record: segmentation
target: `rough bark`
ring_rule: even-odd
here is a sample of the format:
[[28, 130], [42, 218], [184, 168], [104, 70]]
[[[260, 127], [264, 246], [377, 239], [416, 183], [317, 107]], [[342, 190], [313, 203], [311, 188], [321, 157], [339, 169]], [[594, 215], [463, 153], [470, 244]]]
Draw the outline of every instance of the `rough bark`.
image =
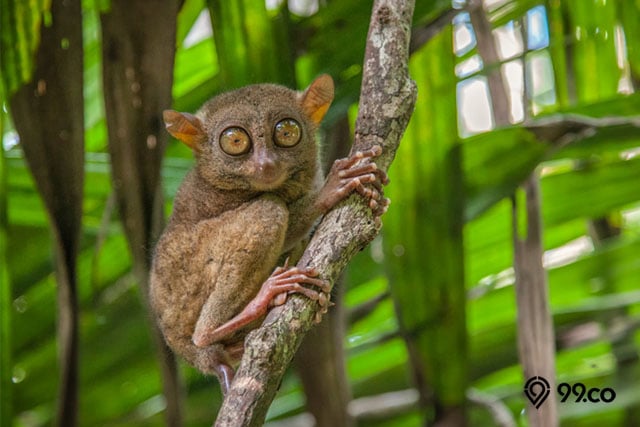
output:
[[76, 261], [81, 227], [84, 151], [82, 22], [80, 0], [52, 0], [50, 12], [50, 26], [42, 22], [40, 30], [41, 41], [36, 53], [35, 67], [30, 81], [21, 86], [10, 98], [10, 105], [13, 118], [29, 168], [34, 177], [37, 189], [44, 201], [54, 234], [58, 299], [58, 329], [60, 372], [56, 425], [73, 427], [77, 423], [78, 343], [78, 329]]
[[[109, 11], [101, 16], [103, 52], [103, 79], [113, 181], [120, 215], [133, 260], [133, 270], [140, 285], [143, 301], [148, 308], [147, 296], [148, 276], [151, 260], [150, 252], [163, 226], [163, 202], [160, 178], [162, 156], [168, 139], [161, 119], [162, 111], [171, 107], [173, 74], [176, 39], [176, 20], [181, 0], [164, 1], [162, 7], [152, 0], [130, 2], [125, 0], [111, 0]], [[161, 367], [164, 394], [167, 402], [166, 417], [169, 426], [181, 426], [180, 406], [180, 389], [175, 358], [167, 348], [156, 325], [151, 326]]]
[[[412, 113], [416, 95], [415, 83], [408, 77], [408, 51], [414, 2], [409, 0], [399, 1], [381, 0], [374, 2], [365, 55], [359, 115], [356, 124], [355, 140], [352, 150], [365, 150], [379, 144], [384, 150], [377, 163], [380, 168], [387, 170], [394, 157], [401, 137]], [[305, 333], [312, 325], [317, 306], [314, 302], [293, 295], [283, 307], [272, 310], [262, 326], [247, 337], [244, 356], [233, 383], [219, 412], [215, 426], [254, 426], [261, 425], [283, 375]], [[321, 277], [333, 283], [351, 258], [374, 238], [379, 230], [369, 209], [359, 197], [353, 196], [327, 214], [320, 224], [298, 265], [302, 267], [312, 266], [319, 271]]]

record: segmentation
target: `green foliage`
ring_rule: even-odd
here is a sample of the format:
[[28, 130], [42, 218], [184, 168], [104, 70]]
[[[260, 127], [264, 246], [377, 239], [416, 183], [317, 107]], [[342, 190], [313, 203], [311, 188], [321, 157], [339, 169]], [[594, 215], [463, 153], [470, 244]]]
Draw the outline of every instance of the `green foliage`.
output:
[[[280, 82], [291, 86], [295, 84], [293, 60], [291, 49], [287, 16], [279, 13], [272, 18], [266, 9], [265, 3], [248, 0], [229, 2], [217, 0], [208, 0], [213, 31], [216, 35], [215, 39], [221, 82], [225, 88], [234, 88], [248, 84], [266, 81]], [[279, 7], [280, 12], [287, 12], [286, 7]]]
[[[421, 84], [414, 113], [405, 135], [403, 145], [390, 172], [390, 178], [394, 184], [387, 193], [394, 202], [394, 209], [387, 215], [383, 237], [385, 248], [385, 264], [389, 272], [391, 294], [398, 307], [398, 319], [403, 333], [411, 336], [414, 343], [414, 375], [427, 384], [436, 397], [437, 405], [460, 406], [464, 405], [467, 380], [465, 298], [463, 271], [462, 227], [463, 199], [460, 148], [457, 132], [454, 63], [451, 32], [448, 28], [440, 34], [427, 46], [414, 55], [410, 63], [410, 74]], [[424, 256], [433, 253], [441, 253], [439, 257]], [[441, 343], [435, 352], [433, 342]], [[432, 102], [437, 95], [438, 103]]]
[[[412, 58], [411, 71], [419, 89], [418, 107], [391, 170], [390, 205], [381, 239], [357, 257], [348, 272], [346, 303], [352, 309], [392, 289], [393, 293], [347, 327], [348, 373], [355, 398], [413, 387], [414, 363], [427, 368], [426, 382], [447, 402], [461, 402], [465, 384], [504, 402], [517, 421], [525, 406], [522, 372], [517, 360], [510, 196], [534, 169], [540, 170], [544, 235], [552, 311], [558, 339], [557, 379], [616, 389], [618, 397], [611, 405], [560, 404], [563, 424], [625, 426], [640, 403], [638, 363], [640, 296], [637, 290], [640, 273], [640, 160], [640, 134], [633, 124], [606, 127], [577, 142], [560, 147], [539, 141], [519, 124], [458, 140], [454, 100], [458, 79], [453, 68], [477, 53], [475, 48], [455, 59], [449, 26]], [[152, 344], [121, 227], [113, 205], [102, 96], [98, 4], [86, 1], [84, 11], [86, 157], [82, 240], [78, 268], [81, 344], [80, 425], [162, 426], [164, 403]], [[353, 109], [357, 98], [371, 1], [331, 1], [309, 16], [298, 16], [283, 6], [268, 11], [262, 2], [186, 1], [178, 17], [178, 38], [173, 92], [175, 109], [194, 112], [206, 99], [225, 89], [252, 81], [275, 80], [303, 88], [316, 74], [327, 72], [337, 80], [337, 98], [327, 118], [327, 128], [338, 117]], [[56, 356], [56, 292], [47, 217], [12, 131], [6, 111], [2, 111], [4, 142], [8, 148], [1, 158], [0, 186], [0, 424], [19, 426], [47, 425], [54, 417], [57, 382]], [[575, 113], [597, 117], [629, 117], [640, 111], [640, 97], [629, 89], [640, 80], [640, 6], [637, 1], [521, 1], [510, 1], [487, 13], [494, 28], [516, 23], [533, 7], [545, 4], [551, 40], [535, 54], [548, 56], [553, 66], [553, 101], [544, 108], [537, 104], [532, 81], [525, 81], [526, 112]], [[42, 14], [49, 2], [1, 0], [2, 77], [8, 93], [29, 77]], [[187, 385], [186, 426], [211, 425], [220, 398], [214, 381], [183, 365], [182, 373]], [[190, 152], [175, 141], [168, 147], [162, 173], [168, 213], [172, 198], [192, 162]], [[303, 411], [304, 395], [294, 374], [286, 377], [269, 413], [270, 420], [287, 418]], [[422, 27], [448, 8], [449, 1], [417, 1], [414, 23]], [[410, 410], [381, 421], [363, 421], [361, 425], [416, 426], [426, 413]], [[185, 43], [198, 16], [209, 17], [205, 3], [212, 7], [213, 35]], [[604, 219], [618, 232], [607, 239], [596, 239], [590, 231], [595, 219]], [[398, 332], [408, 327], [419, 345], [418, 360], [413, 360]], [[492, 425], [485, 409], [473, 406], [470, 417], [481, 425]], [[504, 61], [531, 61], [531, 55]], [[463, 78], [483, 77], [484, 70]], [[5, 222], [3, 198], [8, 200]], [[624, 46], [613, 36], [621, 33]]]
[[[0, 114], [0, 424], [9, 425], [12, 421], [12, 401], [11, 378], [12, 367], [11, 346], [11, 312], [12, 308], [11, 291], [8, 278], [7, 263], [7, 229], [8, 225], [7, 216], [7, 185], [6, 162], [4, 158], [3, 134], [4, 126], [4, 117]], [[3, 85], [0, 81], [0, 106], [4, 101], [4, 91]]]
[[15, 1], [9, 0], [1, 0], [0, 5], [0, 26], [2, 30], [0, 34], [0, 62], [2, 66], [2, 77], [7, 95], [11, 95], [21, 84], [29, 80], [34, 66], [34, 54], [39, 42], [41, 20], [51, 20], [49, 13], [50, 0]]

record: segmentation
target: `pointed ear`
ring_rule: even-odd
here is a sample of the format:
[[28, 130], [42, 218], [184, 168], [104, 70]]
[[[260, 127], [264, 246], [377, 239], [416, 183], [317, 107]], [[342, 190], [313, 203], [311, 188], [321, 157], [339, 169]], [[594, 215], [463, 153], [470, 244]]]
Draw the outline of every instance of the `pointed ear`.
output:
[[307, 115], [315, 124], [319, 124], [325, 115], [334, 97], [334, 84], [332, 78], [328, 75], [324, 74], [315, 79], [304, 92], [300, 93], [298, 97], [300, 105], [303, 110]]
[[176, 138], [193, 150], [197, 149], [198, 143], [206, 138], [206, 135], [202, 127], [201, 121], [194, 115], [187, 113], [182, 113], [172, 110], [165, 110], [163, 113], [163, 117], [167, 131]]

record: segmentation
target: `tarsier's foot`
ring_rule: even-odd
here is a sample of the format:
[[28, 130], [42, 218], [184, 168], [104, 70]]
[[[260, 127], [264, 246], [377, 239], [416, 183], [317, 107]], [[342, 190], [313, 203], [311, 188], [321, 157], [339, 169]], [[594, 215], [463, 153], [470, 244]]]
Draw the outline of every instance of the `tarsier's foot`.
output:
[[[212, 331], [204, 333], [195, 345], [203, 347], [221, 340], [254, 321], [264, 316], [270, 307], [283, 304], [288, 293], [300, 293], [320, 304], [322, 313], [326, 313], [330, 304], [329, 295], [331, 289], [330, 282], [317, 278], [318, 272], [313, 268], [288, 267], [288, 262], [282, 267], [277, 267], [271, 275], [263, 284], [257, 295], [249, 302], [241, 312], [224, 324]], [[318, 289], [306, 288], [303, 284], [310, 285]]]
[[[272, 274], [270, 278], [278, 277], [282, 281], [280, 287], [288, 282], [293, 281], [297, 285], [295, 289], [286, 290], [279, 293], [272, 298], [270, 305], [277, 306], [284, 304], [289, 293], [300, 293], [317, 302], [320, 306], [320, 310], [316, 313], [315, 322], [318, 323], [322, 320], [322, 315], [327, 313], [329, 307], [334, 304], [330, 300], [330, 293], [331, 287], [328, 281], [317, 279], [318, 273], [314, 268], [301, 269], [297, 267], [288, 269], [288, 258], [283, 267], [278, 267]], [[319, 291], [301, 286], [298, 282], [314, 285], [320, 289]], [[303, 282], [299, 280], [300, 277], [307, 277]]]
[[374, 216], [379, 217], [386, 211], [390, 201], [383, 196], [383, 185], [387, 185], [389, 181], [385, 172], [377, 167], [376, 163], [372, 159], [382, 153], [381, 147], [377, 145], [366, 151], [359, 151], [346, 158], [335, 161], [327, 177], [327, 181], [319, 197], [319, 203], [325, 211], [330, 209], [353, 192], [357, 192], [367, 200]]
[[216, 375], [218, 378], [223, 395], [226, 395], [229, 389], [234, 377], [235, 373], [234, 369], [228, 365], [223, 363], [220, 363], [215, 367]]

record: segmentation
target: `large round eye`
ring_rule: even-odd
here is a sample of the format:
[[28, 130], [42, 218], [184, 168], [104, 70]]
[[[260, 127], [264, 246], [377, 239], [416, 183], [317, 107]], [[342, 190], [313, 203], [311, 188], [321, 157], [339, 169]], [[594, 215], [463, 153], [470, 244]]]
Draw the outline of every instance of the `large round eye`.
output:
[[291, 147], [296, 145], [300, 141], [301, 137], [301, 128], [299, 123], [295, 119], [287, 118], [289, 119], [284, 119], [278, 122], [275, 127], [274, 138], [276, 145], [283, 147]]
[[231, 127], [224, 130], [220, 136], [219, 143], [222, 150], [229, 155], [238, 156], [247, 153], [251, 147], [251, 139], [245, 130], [238, 127]]

